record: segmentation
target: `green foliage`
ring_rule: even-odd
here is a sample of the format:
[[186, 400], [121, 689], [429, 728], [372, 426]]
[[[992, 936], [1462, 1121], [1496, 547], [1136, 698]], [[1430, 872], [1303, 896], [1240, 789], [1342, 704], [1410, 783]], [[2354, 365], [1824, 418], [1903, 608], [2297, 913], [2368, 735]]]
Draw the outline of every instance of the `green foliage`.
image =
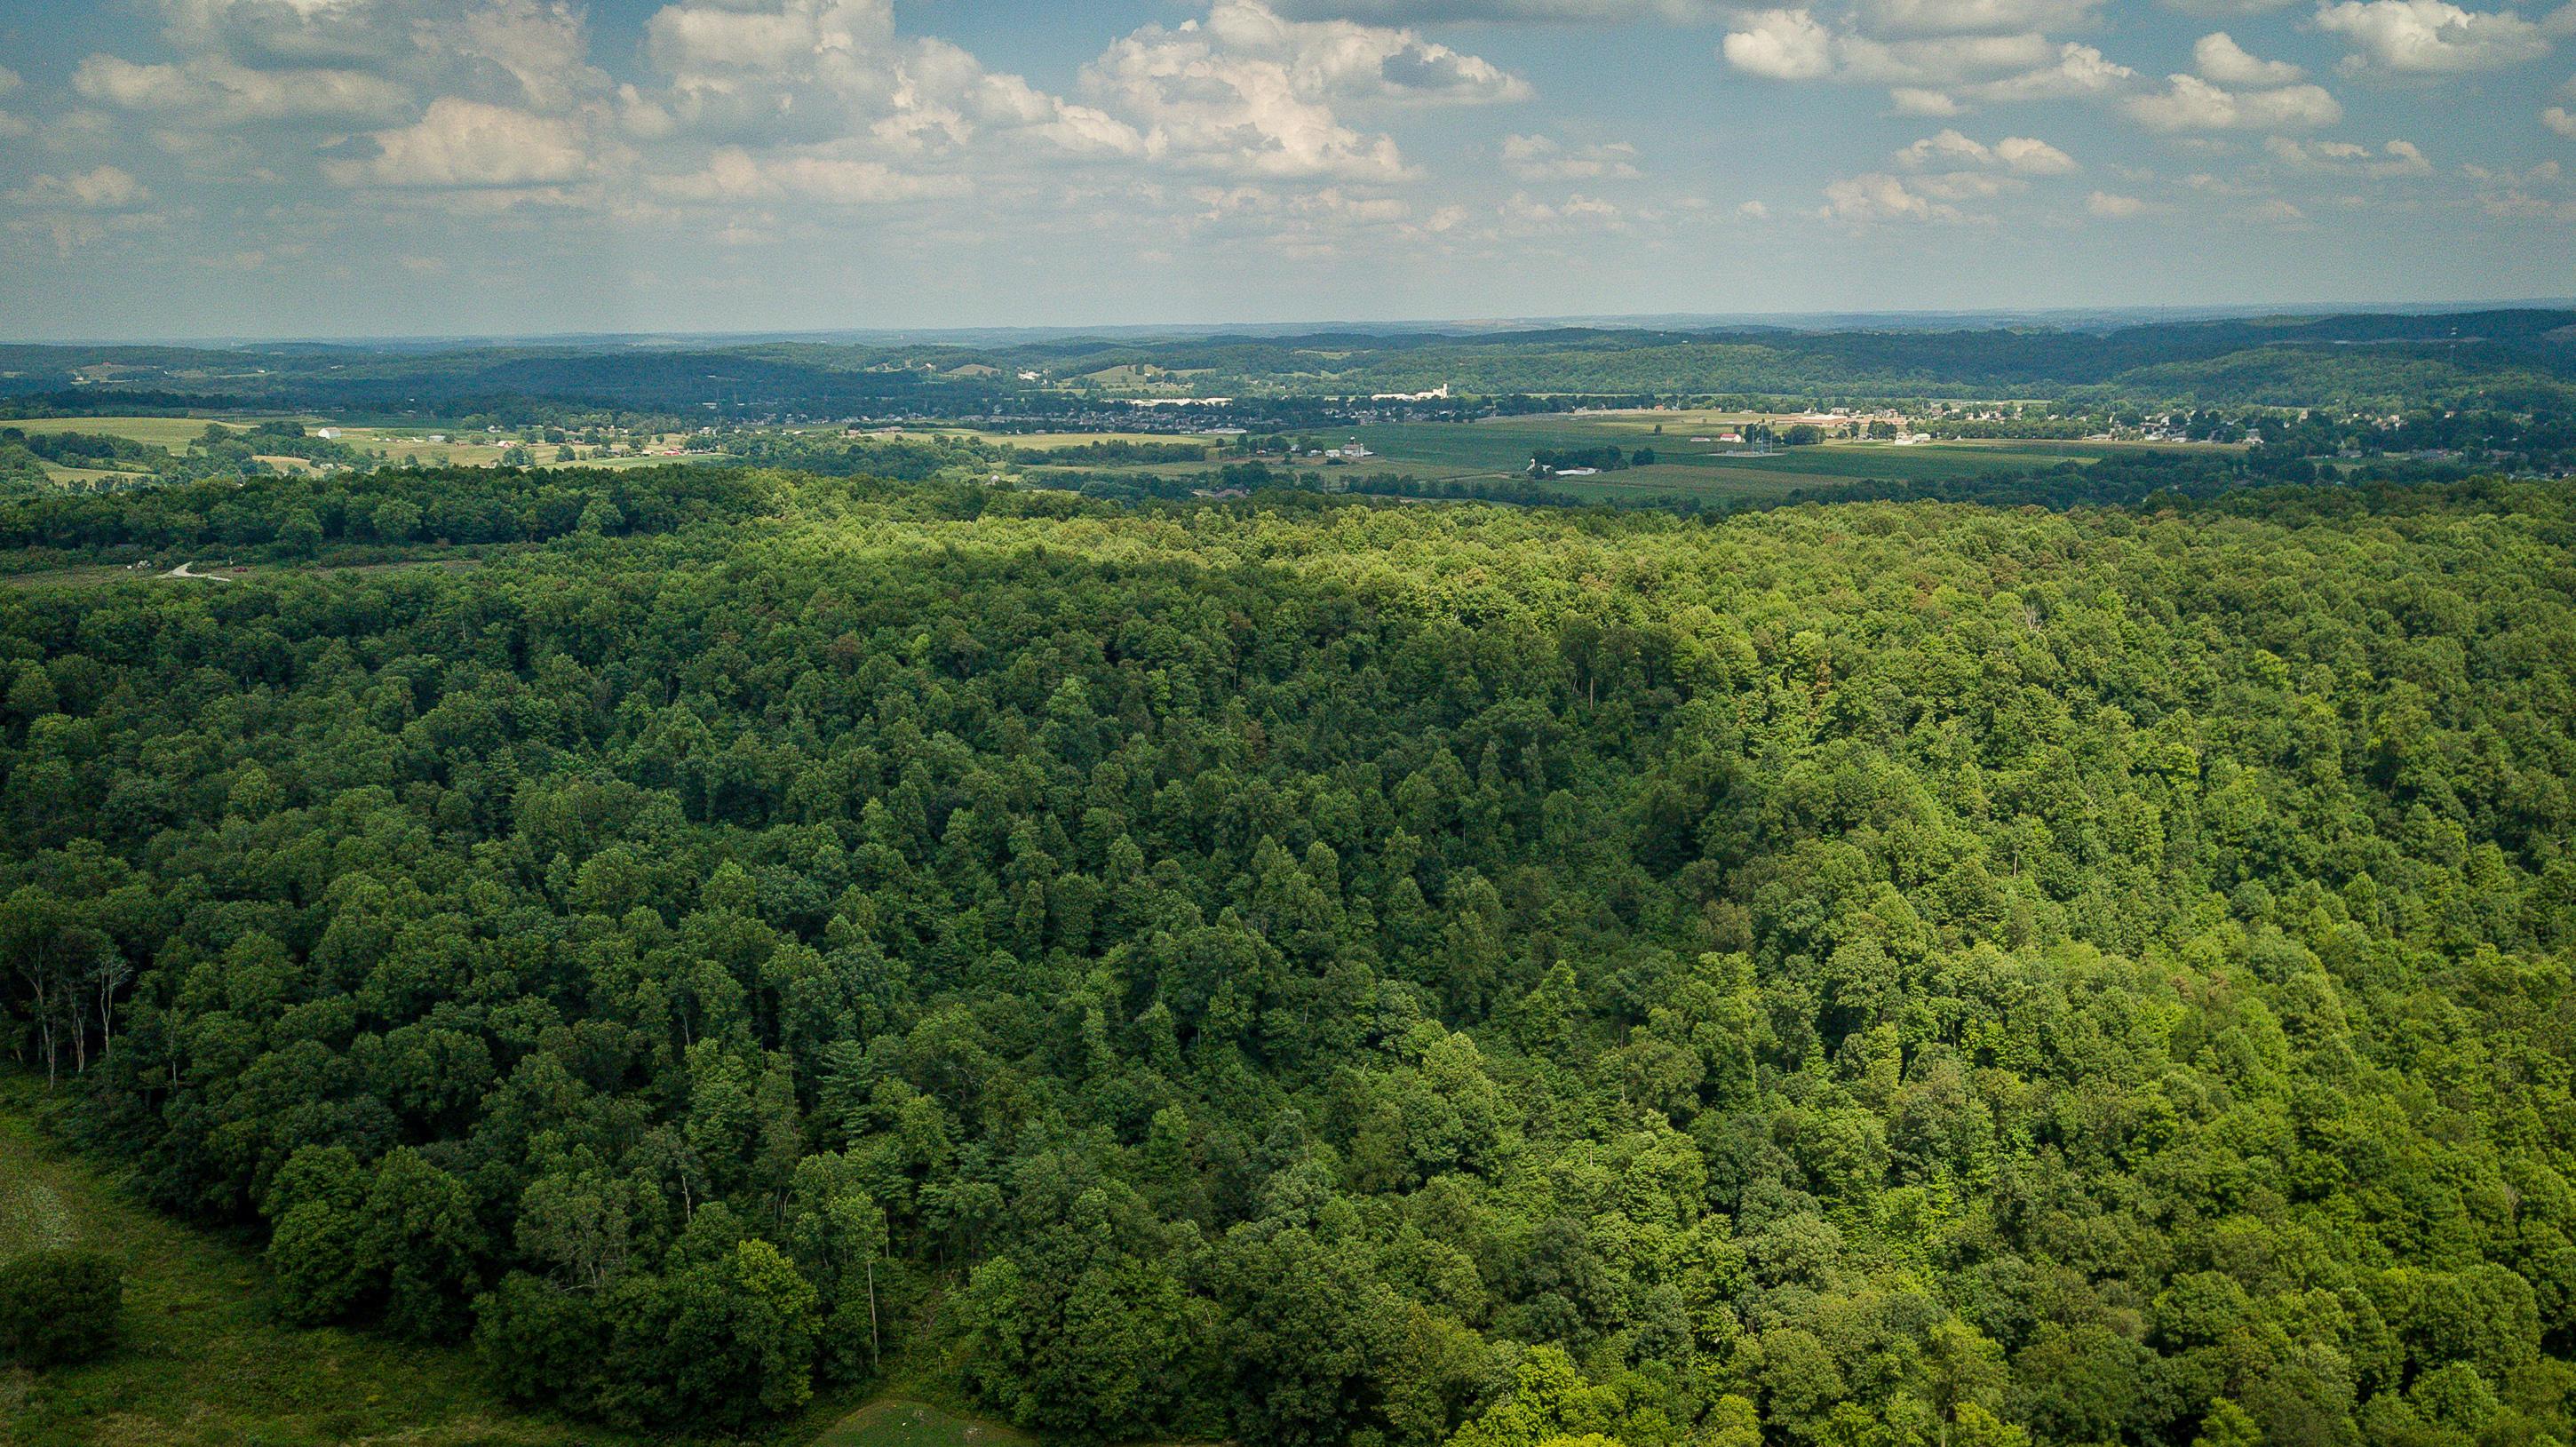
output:
[[912, 1373], [1053, 1437], [1470, 1447], [2568, 1440], [2576, 1333], [2576, 1036], [2566, 1014], [2576, 930], [2576, 513], [2560, 488], [2272, 489], [2144, 513], [1858, 503], [1715, 520], [1286, 499], [1207, 507], [703, 471], [617, 497], [625, 531], [567, 497], [547, 542], [471, 570], [0, 594], [7, 1043], [65, 1079], [78, 1129], [164, 1207], [261, 1230], [286, 1312], [434, 1340], [472, 1333], [500, 1390], [612, 1423], [750, 1430], [830, 1389]]
[[97, 1252], [68, 1247], [43, 1248], [0, 1259], [0, 1359], [40, 1368], [85, 1360], [109, 1350], [117, 1342], [124, 1295], [119, 1270], [113, 1261]]

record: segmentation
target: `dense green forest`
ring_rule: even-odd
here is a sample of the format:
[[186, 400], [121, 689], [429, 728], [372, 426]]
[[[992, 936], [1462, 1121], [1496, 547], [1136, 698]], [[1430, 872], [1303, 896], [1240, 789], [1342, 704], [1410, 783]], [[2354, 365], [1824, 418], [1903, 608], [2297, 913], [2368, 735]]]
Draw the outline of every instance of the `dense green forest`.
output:
[[703, 468], [582, 477], [508, 471], [296, 481], [9, 503], [6, 543], [64, 550], [224, 538], [267, 551], [480, 528], [515, 547], [472, 566], [0, 592], [0, 935], [9, 1048], [62, 1099], [64, 1127], [175, 1214], [249, 1229], [297, 1317], [474, 1343], [501, 1390], [599, 1420], [707, 1435], [904, 1368], [1066, 1442], [1229, 1438], [1256, 1447], [2540, 1444], [2576, 1441], [2576, 502], [2563, 484], [2267, 488], [2060, 512], [1930, 502], [1803, 505], [1722, 519], [1261, 493], [1215, 504]]

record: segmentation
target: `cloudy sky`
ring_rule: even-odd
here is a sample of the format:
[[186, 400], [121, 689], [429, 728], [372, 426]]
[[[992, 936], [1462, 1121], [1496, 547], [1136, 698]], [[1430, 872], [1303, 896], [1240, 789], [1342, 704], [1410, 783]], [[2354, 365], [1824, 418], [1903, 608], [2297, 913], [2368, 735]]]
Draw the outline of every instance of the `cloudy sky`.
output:
[[1570, 314], [2500, 299], [2576, 295], [2576, 3], [2482, 10], [2431, 0], [1837, 0], [1783, 8], [1692, 0], [119, 0], [115, 0], [0, 0], [0, 334], [12, 338], [328, 336], [1542, 316]]

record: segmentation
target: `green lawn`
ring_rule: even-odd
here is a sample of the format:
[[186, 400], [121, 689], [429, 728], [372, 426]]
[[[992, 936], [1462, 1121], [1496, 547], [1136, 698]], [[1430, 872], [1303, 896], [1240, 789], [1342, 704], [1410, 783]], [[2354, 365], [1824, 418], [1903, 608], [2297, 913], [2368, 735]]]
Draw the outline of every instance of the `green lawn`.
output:
[[242, 1246], [175, 1223], [141, 1204], [93, 1164], [66, 1153], [37, 1130], [34, 1119], [42, 1083], [0, 1074], [0, 1254], [53, 1239], [110, 1253], [126, 1272], [125, 1342], [102, 1360], [40, 1374], [0, 1367], [0, 1440], [12, 1447], [160, 1447], [301, 1447], [343, 1443], [458, 1444], [604, 1444], [633, 1440], [611, 1432], [533, 1417], [494, 1400], [461, 1347], [406, 1345], [351, 1330], [290, 1328], [275, 1321], [269, 1285], [256, 1256]]

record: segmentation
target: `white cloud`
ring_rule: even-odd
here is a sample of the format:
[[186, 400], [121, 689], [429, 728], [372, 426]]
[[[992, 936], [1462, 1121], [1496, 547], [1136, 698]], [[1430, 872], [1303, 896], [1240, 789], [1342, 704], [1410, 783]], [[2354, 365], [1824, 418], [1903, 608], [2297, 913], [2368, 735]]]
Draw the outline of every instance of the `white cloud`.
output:
[[8, 199], [22, 205], [53, 208], [76, 208], [84, 210], [128, 210], [149, 201], [151, 193], [130, 173], [114, 165], [102, 165], [88, 172], [67, 175], [37, 174], [24, 186], [9, 193]]
[[2304, 0], [2164, 0], [2168, 7], [2185, 13], [2202, 16], [2229, 18], [2252, 18], [2275, 12], [2304, 2]]
[[2314, 21], [2320, 29], [2343, 36], [2360, 49], [2346, 61], [2347, 66], [2414, 74], [2451, 74], [2494, 69], [2539, 59], [2551, 51], [2550, 30], [2564, 28], [2566, 18], [2576, 11], [2563, 11], [2546, 26], [2528, 21], [2513, 11], [2474, 12], [2443, 0], [2348, 0], [2320, 6]]
[[1761, 11], [1750, 18], [1746, 28], [1725, 34], [1719, 50], [1728, 64], [1741, 71], [1771, 79], [1792, 81], [1822, 78], [1834, 71], [1833, 36], [1806, 9]]
[[2329, 141], [2301, 141], [2278, 135], [2268, 138], [2264, 147], [2271, 156], [2295, 168], [2377, 178], [2416, 177], [2431, 175], [2433, 167], [2417, 146], [2404, 140], [2390, 140], [2377, 152], [2356, 143]]
[[654, 186], [659, 193], [680, 200], [734, 203], [796, 199], [838, 206], [876, 205], [963, 193], [968, 185], [961, 177], [908, 175], [877, 160], [820, 153], [756, 156], [742, 147], [724, 147], [713, 153], [705, 167], [687, 174], [655, 177]]
[[2056, 175], [2073, 173], [2081, 168], [2070, 156], [2050, 144], [2033, 138], [2019, 137], [2006, 137], [1995, 146], [1997, 158], [2008, 168], [2018, 173], [2036, 175]]
[[1082, 73], [1086, 91], [1139, 129], [1147, 156], [1174, 164], [1266, 176], [1393, 180], [1408, 174], [1392, 136], [1364, 134], [1343, 123], [1333, 108], [1338, 101], [1468, 104], [1514, 101], [1529, 95], [1527, 83], [1483, 60], [1422, 39], [1415, 32], [1342, 22], [1287, 21], [1254, 0], [1217, 0], [1207, 19], [1169, 28], [1151, 24], [1114, 43]]
[[5, 66], [0, 66], [0, 96], [4, 96], [15, 92], [23, 86], [23, 78], [16, 71]]
[[645, 57], [663, 79], [656, 86], [621, 90], [619, 112], [627, 132], [644, 140], [680, 136], [732, 143], [821, 144], [869, 135], [890, 154], [917, 157], [1000, 135], [1082, 155], [1133, 155], [1143, 150], [1142, 137], [1105, 113], [1040, 92], [1015, 75], [987, 71], [969, 52], [938, 38], [908, 39], [897, 34], [890, 0], [759, 0], [747, 4], [702, 0], [663, 7], [646, 22]]
[[363, 70], [316, 68], [282, 71], [252, 69], [219, 55], [192, 56], [176, 64], [137, 64], [112, 55], [92, 54], [73, 72], [73, 88], [84, 98], [130, 110], [169, 115], [190, 127], [221, 128], [310, 120], [389, 120], [411, 109], [411, 94], [406, 86]]
[[1990, 147], [1953, 129], [1945, 129], [1936, 135], [1918, 140], [1895, 155], [1898, 163], [1914, 170], [1936, 165], [2000, 168], [2022, 175], [2065, 175], [2081, 169], [2064, 151], [2039, 139], [2024, 137], [2008, 137]]
[[575, 121], [449, 96], [435, 100], [421, 119], [411, 126], [374, 132], [378, 154], [366, 160], [335, 160], [324, 164], [325, 175], [344, 186], [466, 188], [547, 186], [581, 179], [590, 169], [591, 152], [581, 128]]
[[1728, 0], [1285, 0], [1274, 8], [1297, 19], [1357, 19], [1400, 25], [1442, 22], [1617, 24], [1641, 22], [1702, 23], [1720, 18], [1735, 8]]
[[2096, 190], [2087, 199], [2087, 211], [2093, 216], [2108, 219], [2129, 219], [2145, 214], [2151, 209], [2148, 202], [2136, 197]]
[[1635, 164], [1636, 148], [1626, 142], [1568, 147], [1544, 135], [1505, 135], [1500, 148], [1504, 164], [1523, 180], [1578, 179], [1637, 179], [1640, 174]]
[[2311, 130], [2340, 121], [2342, 106], [2322, 87], [2306, 84], [2262, 90], [2232, 91], [2194, 76], [2178, 74], [2168, 77], [2168, 88], [2162, 92], [2134, 97], [2126, 104], [2130, 114], [2143, 125], [2162, 131], [2253, 129], [2270, 130]]
[[2134, 71], [2108, 60], [2095, 46], [2053, 40], [2042, 32], [1901, 34], [1891, 39], [1857, 31], [1829, 29], [1808, 9], [1776, 9], [1756, 13], [1724, 37], [1719, 52], [1734, 69], [1771, 79], [1790, 81], [1831, 79], [1887, 85], [1901, 114], [1955, 115], [1963, 100], [1996, 103], [2081, 97], [2105, 93], [2134, 78]]
[[2567, 108], [2553, 105], [2542, 112], [2541, 119], [2545, 127], [2561, 136], [2576, 140], [2576, 114], [2571, 114]]
[[2259, 59], [2246, 51], [2227, 32], [2205, 34], [2194, 46], [2195, 70], [2204, 78], [2222, 85], [2273, 87], [2295, 84], [2305, 78], [2305, 70], [2293, 64]]
[[1505, 222], [1520, 228], [1551, 228], [1570, 223], [1598, 227], [1617, 222], [1621, 214], [1619, 208], [1609, 201], [1576, 193], [1560, 202], [1552, 203], [1535, 200], [1525, 193], [1516, 192], [1497, 208], [1497, 215]]
[[1824, 189], [1826, 204], [1818, 214], [1824, 219], [1860, 226], [1883, 222], [1956, 222], [1965, 218], [1956, 207], [1916, 192], [1904, 179], [1884, 173], [1869, 173], [1830, 182]]
[[1862, 0], [1861, 13], [1871, 29], [1880, 33], [1926, 35], [2045, 31], [2083, 26], [2095, 20], [2103, 0]]
[[2031, 70], [1966, 87], [1964, 93], [1977, 100], [1996, 102], [2076, 98], [2104, 94], [2135, 78], [2134, 70], [2110, 61], [2099, 50], [2090, 46], [2069, 42], [2062, 45], [2055, 61]]

